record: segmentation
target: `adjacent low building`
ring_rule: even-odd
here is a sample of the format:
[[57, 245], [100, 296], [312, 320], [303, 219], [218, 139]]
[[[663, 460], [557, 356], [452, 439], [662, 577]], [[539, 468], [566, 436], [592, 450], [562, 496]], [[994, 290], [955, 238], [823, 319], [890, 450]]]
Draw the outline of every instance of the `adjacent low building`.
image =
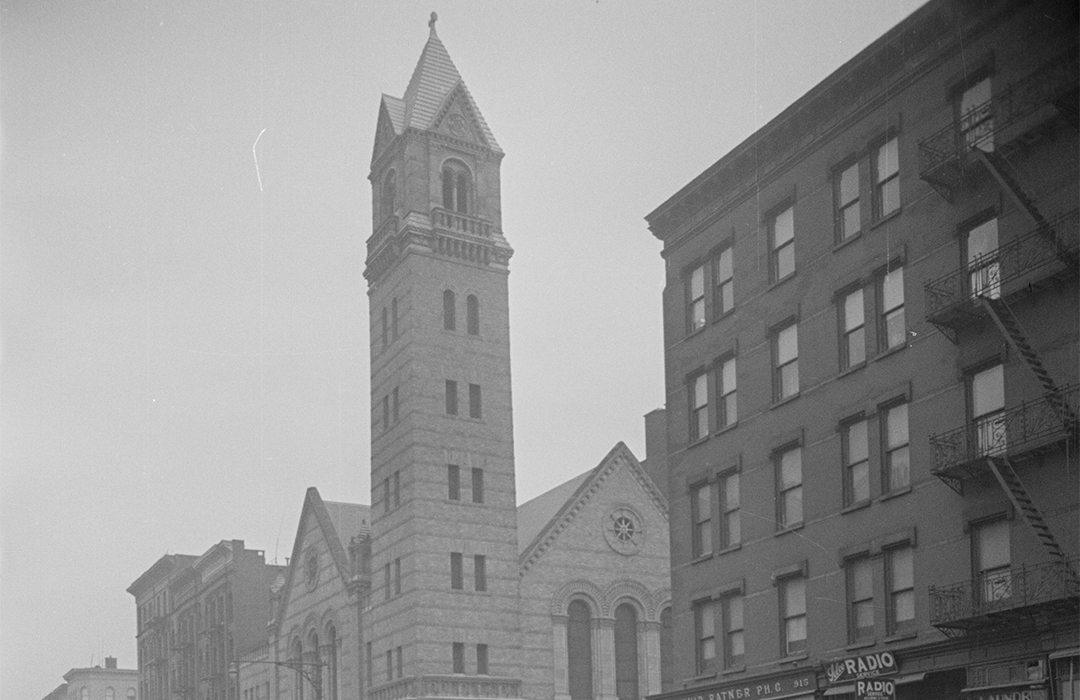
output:
[[121, 669], [117, 667], [117, 659], [113, 657], [105, 657], [105, 667], [97, 666], [82, 668], [73, 668], [64, 675], [64, 682], [43, 699], [45, 700], [137, 700], [138, 671], [133, 669]]

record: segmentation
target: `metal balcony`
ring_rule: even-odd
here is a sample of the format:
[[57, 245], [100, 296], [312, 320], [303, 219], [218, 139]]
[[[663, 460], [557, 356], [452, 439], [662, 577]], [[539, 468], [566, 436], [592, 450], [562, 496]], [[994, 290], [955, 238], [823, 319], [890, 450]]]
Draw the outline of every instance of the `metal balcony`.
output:
[[1075, 209], [1050, 221], [1049, 225], [1055, 235], [1048, 235], [1044, 227], [1038, 227], [1000, 247], [990, 255], [981, 257], [938, 278], [926, 282], [924, 286], [926, 320], [938, 327], [953, 331], [981, 321], [985, 315], [980, 304], [975, 303], [978, 295], [988, 295], [994, 298], [1007, 297], [1024, 290], [1031, 290], [1075, 273], [1074, 269], [1063, 261], [1063, 257], [1080, 254], [1080, 210]]
[[1033, 400], [1026, 401], [976, 422], [945, 432], [931, 435], [929, 440], [933, 453], [933, 473], [947, 482], [985, 472], [985, 457], [1000, 456], [1015, 457], [1048, 448], [1063, 440], [1077, 438], [1077, 425], [1067, 425], [1062, 419], [1061, 403], [1071, 409], [1074, 416], [1080, 409], [1080, 385], [1074, 384], [1060, 389], [1055, 396], [1045, 395]]
[[957, 636], [972, 632], [982, 632], [1048, 621], [1059, 616], [1075, 619], [1080, 601], [1080, 580], [1077, 576], [1077, 559], [1066, 562], [1054, 561], [985, 574], [977, 578], [941, 587], [931, 586], [929, 592], [931, 611], [931, 624], [949, 636]]
[[1060, 112], [1068, 112], [1071, 107], [1072, 96], [1076, 94], [1078, 59], [1074, 52], [1048, 62], [1024, 78], [995, 93], [990, 101], [976, 107], [964, 117], [978, 126], [964, 130], [956, 120], [919, 142], [920, 177], [934, 187], [941, 195], [951, 202], [953, 192], [978, 166], [978, 161], [970, 155], [970, 148], [1001, 148], [1020, 141]]

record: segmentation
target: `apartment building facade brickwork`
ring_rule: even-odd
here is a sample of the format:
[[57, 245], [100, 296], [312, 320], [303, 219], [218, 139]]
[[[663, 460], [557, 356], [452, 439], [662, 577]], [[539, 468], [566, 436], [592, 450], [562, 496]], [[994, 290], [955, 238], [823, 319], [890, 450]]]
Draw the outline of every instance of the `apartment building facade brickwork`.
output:
[[875, 678], [898, 698], [1073, 698], [1078, 694], [1078, 441], [1078, 266], [1077, 7], [1068, 2], [943, 2], [932, 0], [881, 37], [647, 216], [651, 231], [663, 242], [666, 406], [676, 680], [684, 689], [661, 697], [867, 697], [860, 674]]

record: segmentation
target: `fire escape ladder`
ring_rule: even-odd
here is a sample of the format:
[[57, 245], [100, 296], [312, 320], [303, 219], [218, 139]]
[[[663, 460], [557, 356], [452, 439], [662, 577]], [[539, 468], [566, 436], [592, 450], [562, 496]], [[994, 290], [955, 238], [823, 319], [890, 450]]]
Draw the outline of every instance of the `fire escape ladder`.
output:
[[1047, 524], [1041, 512], [1035, 505], [1009, 460], [1003, 456], [987, 457], [990, 469], [1004, 490], [1014, 507], [1023, 517], [1049, 554], [1062, 563], [1067, 563], [1065, 554]]
[[1077, 255], [1069, 252], [1060, 237], [1039, 210], [1033, 197], [1027, 193], [1017, 179], [1010, 172], [1006, 161], [1000, 154], [974, 147], [971, 150], [1010, 198], [1035, 224], [1038, 231], [1044, 235], [1053, 247], [1059, 260], [1072, 269], [1076, 269], [1080, 264]]
[[1013, 347], [1025, 361], [1044, 389], [1046, 398], [1060, 418], [1071, 438], [1075, 435], [1078, 425], [1078, 418], [1066, 402], [1061, 391], [1044, 366], [1039, 356], [1028, 342], [1019, 322], [1004, 301], [980, 295], [979, 299], [986, 309], [989, 315]]

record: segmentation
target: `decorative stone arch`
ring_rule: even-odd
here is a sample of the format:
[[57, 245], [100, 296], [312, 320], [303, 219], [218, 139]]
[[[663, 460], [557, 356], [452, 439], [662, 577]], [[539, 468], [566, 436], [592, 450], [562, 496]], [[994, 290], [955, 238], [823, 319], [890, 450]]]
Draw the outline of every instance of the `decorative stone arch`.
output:
[[596, 618], [606, 616], [603, 610], [602, 604], [605, 598], [602, 590], [590, 581], [580, 579], [568, 582], [555, 591], [552, 597], [551, 614], [555, 616], [566, 616], [568, 607], [571, 601], [577, 599], [583, 600], [590, 608], [590, 613]]
[[611, 584], [604, 590], [602, 613], [603, 617], [613, 617], [615, 608], [618, 603], [624, 600], [632, 601], [636, 606], [643, 621], [657, 621], [657, 611], [653, 603], [653, 594], [640, 582], [632, 580], [623, 580]]
[[662, 611], [667, 607], [672, 606], [672, 595], [670, 587], [654, 591], [652, 598], [653, 609], [655, 612], [655, 620], [659, 621]]
[[470, 166], [459, 158], [447, 157], [441, 164], [439, 169], [440, 177], [441, 205], [445, 210], [462, 214], [475, 214], [475, 189], [473, 172]]

